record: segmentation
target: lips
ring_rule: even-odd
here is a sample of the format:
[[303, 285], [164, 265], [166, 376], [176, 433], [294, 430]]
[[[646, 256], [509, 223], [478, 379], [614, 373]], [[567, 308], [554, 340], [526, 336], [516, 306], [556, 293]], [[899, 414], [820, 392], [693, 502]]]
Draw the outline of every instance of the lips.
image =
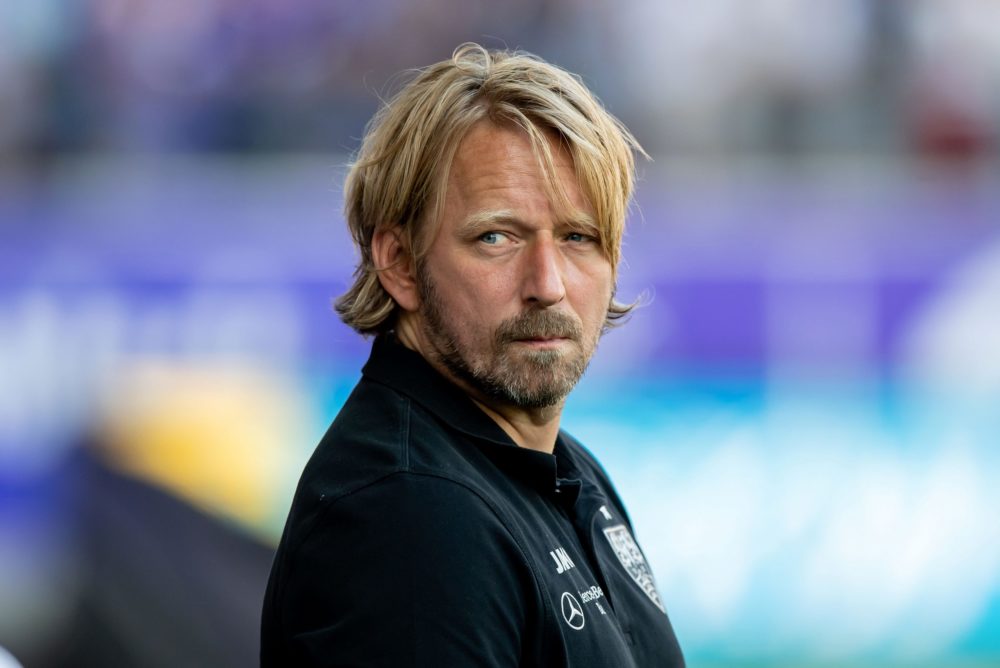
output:
[[542, 337], [522, 338], [514, 339], [510, 345], [517, 345], [527, 350], [544, 351], [549, 351], [564, 350], [566, 345], [571, 341], [568, 337], [547, 337]]
[[543, 346], [556, 345], [573, 340], [572, 335], [544, 335], [542, 336], [522, 336], [510, 339], [512, 342], [535, 346]]

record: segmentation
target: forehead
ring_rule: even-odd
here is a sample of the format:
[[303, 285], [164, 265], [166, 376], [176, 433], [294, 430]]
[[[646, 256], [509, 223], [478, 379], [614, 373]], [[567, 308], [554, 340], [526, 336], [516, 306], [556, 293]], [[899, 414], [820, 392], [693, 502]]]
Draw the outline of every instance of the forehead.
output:
[[571, 156], [553, 132], [540, 132], [552, 161], [546, 162], [542, 149], [533, 146], [531, 138], [525, 130], [512, 125], [500, 125], [487, 121], [480, 121], [473, 126], [459, 144], [446, 183], [448, 205], [490, 205], [494, 199], [507, 201], [513, 199], [525, 206], [544, 206], [556, 209], [560, 215], [578, 217], [581, 213], [590, 214], [592, 209], [579, 184]]

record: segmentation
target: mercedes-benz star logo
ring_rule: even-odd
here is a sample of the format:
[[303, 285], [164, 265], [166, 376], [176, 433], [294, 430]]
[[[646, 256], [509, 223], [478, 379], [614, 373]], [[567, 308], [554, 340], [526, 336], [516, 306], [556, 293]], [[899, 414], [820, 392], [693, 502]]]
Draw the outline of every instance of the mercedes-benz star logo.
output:
[[561, 600], [561, 608], [563, 616], [567, 624], [575, 630], [579, 630], [583, 628], [585, 623], [585, 619], [582, 607], [576, 598], [570, 592], [563, 592]]

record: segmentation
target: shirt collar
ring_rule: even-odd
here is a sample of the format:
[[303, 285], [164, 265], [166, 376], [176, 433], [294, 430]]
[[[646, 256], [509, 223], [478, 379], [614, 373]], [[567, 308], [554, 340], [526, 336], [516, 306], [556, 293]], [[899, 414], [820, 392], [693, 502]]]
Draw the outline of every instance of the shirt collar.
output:
[[369, 359], [361, 371], [364, 377], [395, 389], [440, 418], [450, 427], [470, 437], [483, 447], [493, 460], [511, 475], [524, 479], [546, 493], [558, 493], [563, 502], [574, 503], [579, 493], [578, 473], [569, 450], [560, 433], [553, 455], [519, 447], [462, 389], [440, 374], [421, 354], [406, 347], [390, 334], [375, 338]]

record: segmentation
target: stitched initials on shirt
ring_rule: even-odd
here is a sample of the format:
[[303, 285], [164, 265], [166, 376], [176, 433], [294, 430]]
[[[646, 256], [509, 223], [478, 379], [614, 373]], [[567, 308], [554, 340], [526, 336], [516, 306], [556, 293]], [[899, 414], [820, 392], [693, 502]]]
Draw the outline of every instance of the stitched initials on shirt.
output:
[[557, 547], [555, 551], [550, 551], [550, 555], [556, 564], [558, 574], [561, 574], [575, 567], [575, 565], [566, 552], [562, 547]]

